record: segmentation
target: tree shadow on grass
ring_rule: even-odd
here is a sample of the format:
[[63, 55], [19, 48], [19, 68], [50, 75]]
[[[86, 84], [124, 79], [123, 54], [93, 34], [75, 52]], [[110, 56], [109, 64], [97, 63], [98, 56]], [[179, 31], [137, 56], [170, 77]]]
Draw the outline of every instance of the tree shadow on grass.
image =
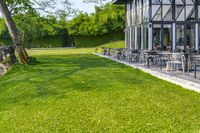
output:
[[[2, 104], [12, 104], [21, 102], [29, 100], [31, 101], [37, 98], [43, 98], [60, 95], [64, 90], [69, 88], [57, 88], [63, 85], [58, 84], [57, 86], [56, 82], [62, 80], [66, 81], [66, 87], [72, 88], [81, 91], [88, 91], [95, 88], [89, 85], [84, 84], [72, 77], [75, 73], [78, 73], [88, 69], [90, 70], [94, 70], [98, 68], [107, 68], [112, 67], [116, 68], [121, 66], [120, 64], [92, 55], [71, 55], [69, 56], [43, 56], [38, 58], [38, 62], [35, 62], [25, 66], [20, 66], [15, 68], [8, 74], [0, 80], [0, 83], [4, 83], [5, 87], [0, 91], [2, 93], [7, 90], [11, 88], [6, 84], [13, 84], [13, 89], [9, 95], [0, 98]], [[24, 90], [29, 91], [29, 88], [32, 93], [25, 93]], [[11, 94], [17, 91], [23, 91], [17, 94]], [[13, 79], [13, 83], [9, 83], [10, 79]], [[84, 75], [79, 75], [79, 78], [84, 77]], [[15, 75], [15, 78], [12, 76]], [[18, 78], [16, 77], [18, 74]]]

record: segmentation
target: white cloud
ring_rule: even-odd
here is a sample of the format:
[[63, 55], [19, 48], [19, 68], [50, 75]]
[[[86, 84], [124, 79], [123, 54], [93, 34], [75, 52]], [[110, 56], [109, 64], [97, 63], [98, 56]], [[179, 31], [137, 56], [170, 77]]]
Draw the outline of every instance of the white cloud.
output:
[[[71, 0], [72, 5], [73, 4], [72, 7], [80, 10], [81, 11], [89, 13], [91, 13], [95, 11], [94, 6], [95, 8], [95, 4], [91, 3], [84, 3], [83, 0], [73, 0], [73, 2]], [[104, 2], [109, 2], [112, 0], [107, 0]]]

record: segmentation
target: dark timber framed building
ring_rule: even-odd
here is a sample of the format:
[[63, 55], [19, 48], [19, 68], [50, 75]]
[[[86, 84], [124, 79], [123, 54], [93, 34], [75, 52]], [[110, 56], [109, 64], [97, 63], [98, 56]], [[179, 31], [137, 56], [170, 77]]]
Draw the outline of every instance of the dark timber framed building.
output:
[[200, 0], [114, 0], [113, 2], [117, 4], [126, 4], [126, 27], [125, 31], [126, 41], [126, 48], [146, 50], [151, 50], [155, 47], [159, 47], [162, 50], [169, 50], [173, 51], [180, 47], [185, 49], [189, 48], [198, 51], [200, 44], [199, 45], [200, 39]]

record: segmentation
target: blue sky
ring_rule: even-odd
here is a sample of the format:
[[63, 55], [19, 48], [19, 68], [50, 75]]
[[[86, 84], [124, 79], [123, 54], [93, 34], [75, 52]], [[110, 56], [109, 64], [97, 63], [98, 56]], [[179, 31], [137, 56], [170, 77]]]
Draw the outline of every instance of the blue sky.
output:
[[[95, 4], [91, 4], [90, 2], [90, 4], [86, 3], [83, 3], [83, 0], [71, 0], [71, 2], [73, 5], [73, 7], [79, 9], [80, 11], [84, 11], [85, 12], [90, 13], [94, 12], [94, 8]], [[109, 2], [112, 0], [107, 0], [104, 2]]]
[[[89, 13], [95, 12], [94, 11], [95, 4], [93, 3], [86, 3], [82, 2], [85, 0], [70, 0], [71, 4], [72, 2], [72, 7], [79, 10], [80, 11], [86, 12]], [[105, 0], [105, 2], [103, 3], [111, 2], [111, 0]], [[2, 16], [0, 11], [0, 18]]]

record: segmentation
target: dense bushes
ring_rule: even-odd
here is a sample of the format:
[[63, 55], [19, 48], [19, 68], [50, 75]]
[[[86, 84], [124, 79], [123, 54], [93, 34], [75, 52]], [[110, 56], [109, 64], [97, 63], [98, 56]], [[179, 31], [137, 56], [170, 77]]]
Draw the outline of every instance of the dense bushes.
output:
[[[24, 45], [24, 47], [29, 48], [27, 47], [36, 48], [45, 48], [58, 47], [62, 47], [64, 42], [63, 41], [63, 37], [57, 36], [50, 36], [52, 37], [48, 36], [50, 37], [45, 37], [34, 39], [31, 43], [29, 47], [27, 43], [27, 45]], [[13, 40], [9, 39], [0, 38], [0, 44], [9, 45], [13, 44], [12, 43], [12, 41]]]
[[106, 4], [106, 5], [98, 7], [95, 8], [95, 13], [89, 15], [86, 13], [81, 13], [71, 21], [68, 24], [69, 35], [82, 36], [94, 36], [103, 35], [107, 33], [119, 31], [124, 29], [124, 15], [125, 11], [124, 6], [120, 5], [114, 5], [110, 3]]
[[74, 36], [74, 40], [77, 47], [92, 47], [104, 44], [110, 42], [120, 40], [124, 40], [124, 31], [123, 33], [124, 25], [124, 15], [125, 11], [124, 6], [120, 5], [114, 5], [110, 3], [106, 4], [106, 5], [98, 7], [95, 8], [95, 13], [89, 15], [86, 13], [81, 13], [76, 17], [68, 23], [68, 27], [69, 33], [70, 35]]

